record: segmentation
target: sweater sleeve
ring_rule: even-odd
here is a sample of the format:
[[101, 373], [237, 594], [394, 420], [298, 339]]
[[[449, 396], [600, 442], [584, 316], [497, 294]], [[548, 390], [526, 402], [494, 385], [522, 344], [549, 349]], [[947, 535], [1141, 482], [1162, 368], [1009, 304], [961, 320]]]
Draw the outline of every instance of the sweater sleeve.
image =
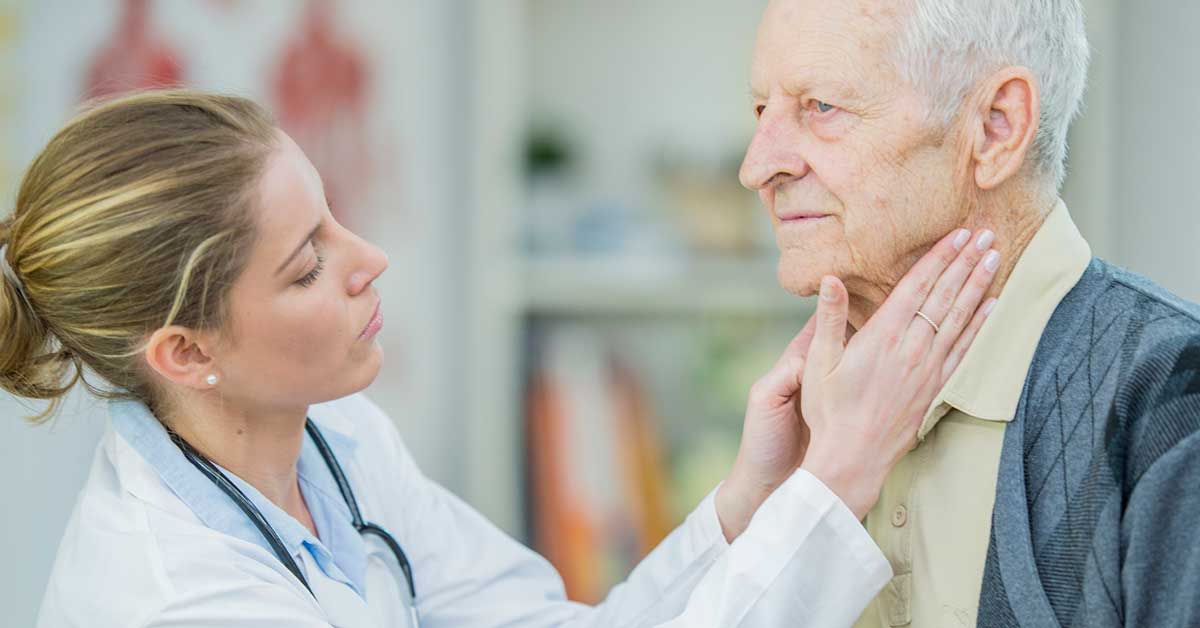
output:
[[1200, 626], [1200, 522], [1200, 433], [1194, 433], [1178, 443], [1155, 461], [1139, 479], [1130, 497], [1121, 528], [1121, 544], [1124, 550], [1121, 572], [1125, 626]]

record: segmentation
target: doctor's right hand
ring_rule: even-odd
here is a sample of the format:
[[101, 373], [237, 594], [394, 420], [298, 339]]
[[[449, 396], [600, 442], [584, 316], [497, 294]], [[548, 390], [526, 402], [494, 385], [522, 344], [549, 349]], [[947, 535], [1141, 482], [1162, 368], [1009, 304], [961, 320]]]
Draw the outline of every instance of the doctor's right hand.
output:
[[[858, 518], [863, 518], [876, 501], [886, 475], [915, 442], [919, 420], [966, 353], [995, 302], [980, 303], [993, 281], [998, 255], [988, 250], [993, 236], [980, 233], [966, 241], [971, 233], [960, 229], [943, 239], [913, 267], [867, 324], [847, 342], [848, 295], [840, 281], [830, 276], [823, 281], [817, 312], [793, 340], [773, 368], [752, 386], [737, 461], [716, 495], [717, 516], [730, 543], [744, 530], [759, 505], [799, 467], [809, 471], [840, 497]], [[940, 324], [939, 332], [916, 314], [918, 310]]]

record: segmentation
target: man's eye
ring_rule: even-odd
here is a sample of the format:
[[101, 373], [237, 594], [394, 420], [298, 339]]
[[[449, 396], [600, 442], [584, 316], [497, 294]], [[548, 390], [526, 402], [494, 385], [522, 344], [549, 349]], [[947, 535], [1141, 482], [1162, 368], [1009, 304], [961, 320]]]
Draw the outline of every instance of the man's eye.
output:
[[814, 101], [815, 107], [819, 113], [827, 113], [835, 109], [835, 107], [824, 102], [820, 101]]

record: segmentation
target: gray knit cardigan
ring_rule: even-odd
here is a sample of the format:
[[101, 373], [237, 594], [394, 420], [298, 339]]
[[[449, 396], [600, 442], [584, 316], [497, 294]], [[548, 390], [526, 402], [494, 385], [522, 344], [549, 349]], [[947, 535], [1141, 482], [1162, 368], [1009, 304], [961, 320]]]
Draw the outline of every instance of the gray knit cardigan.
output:
[[1077, 285], [1062, 301], [1047, 325], [1029, 371], [1014, 421], [1006, 428], [978, 618], [978, 627], [1200, 627], [1200, 306], [1180, 300], [1144, 278], [1094, 259]]

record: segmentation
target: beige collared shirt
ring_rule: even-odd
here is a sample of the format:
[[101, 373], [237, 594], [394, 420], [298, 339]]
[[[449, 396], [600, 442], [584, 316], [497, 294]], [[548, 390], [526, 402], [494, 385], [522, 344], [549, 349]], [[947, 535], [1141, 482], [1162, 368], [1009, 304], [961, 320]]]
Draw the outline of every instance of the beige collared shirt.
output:
[[1005, 285], [998, 304], [956, 372], [932, 404], [919, 433], [920, 445], [898, 463], [883, 487], [881, 497], [864, 524], [891, 564], [896, 576], [866, 609], [855, 628], [885, 628], [911, 625], [918, 628], [975, 627], [990, 530], [997, 473], [1005, 426], [1013, 419], [1028, 370], [1046, 323], [1060, 302], [1081, 277], [1090, 261], [1091, 251], [1074, 224], [1065, 205], [1060, 200], [1023, 253]]

